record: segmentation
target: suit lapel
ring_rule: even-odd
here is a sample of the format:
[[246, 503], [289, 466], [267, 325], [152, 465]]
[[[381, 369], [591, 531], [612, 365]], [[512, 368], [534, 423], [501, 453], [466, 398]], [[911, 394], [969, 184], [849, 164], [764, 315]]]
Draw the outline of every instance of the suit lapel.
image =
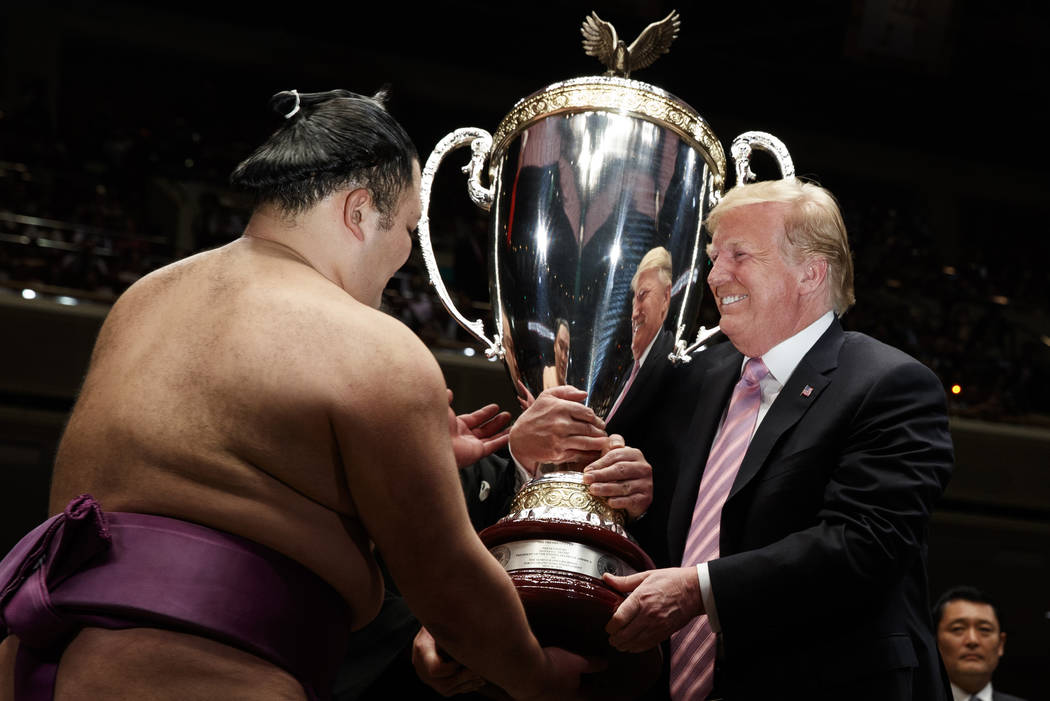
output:
[[655, 398], [661, 388], [661, 378], [669, 368], [670, 362], [667, 357], [673, 346], [673, 335], [662, 329], [644, 362], [616, 412], [610, 420], [607, 429], [609, 433], [620, 433], [625, 431], [620, 427], [630, 427], [636, 425], [644, 412], [651, 411], [656, 404]]
[[709, 451], [725, 408], [729, 401], [733, 388], [738, 380], [743, 356], [734, 350], [726, 358], [713, 362], [706, 372], [700, 385], [701, 396], [697, 398], [697, 405], [688, 430], [681, 440], [685, 447], [679, 462], [679, 472], [669, 514], [668, 530], [669, 554], [673, 557], [680, 556], [684, 549], [685, 541], [691, 523], [700, 482]]
[[748, 447], [727, 500], [731, 500], [738, 493], [762, 470], [773, 447], [784, 433], [797, 423], [815, 402], [831, 380], [832, 371], [837, 367], [837, 361], [843, 338], [843, 332], [837, 319], [802, 359], [769, 409]]

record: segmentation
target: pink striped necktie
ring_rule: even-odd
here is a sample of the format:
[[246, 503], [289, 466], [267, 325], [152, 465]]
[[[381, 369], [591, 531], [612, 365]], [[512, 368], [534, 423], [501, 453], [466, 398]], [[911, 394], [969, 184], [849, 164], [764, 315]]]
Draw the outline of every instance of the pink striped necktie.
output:
[[633, 365], [632, 371], [622, 391], [611, 409], [605, 418], [606, 423], [610, 420], [617, 410], [634, 381], [639, 370], [640, 366], [639, 362], [636, 360]]
[[[719, 533], [721, 512], [739, 469], [754, 430], [761, 401], [760, 381], [769, 373], [761, 358], [751, 358], [746, 364], [743, 375], [734, 388], [723, 427], [712, 447], [701, 481], [681, 566], [691, 566], [717, 558], [719, 554]], [[706, 615], [701, 615], [671, 636], [670, 696], [676, 701], [705, 699], [711, 691], [713, 683], [716, 639]]]

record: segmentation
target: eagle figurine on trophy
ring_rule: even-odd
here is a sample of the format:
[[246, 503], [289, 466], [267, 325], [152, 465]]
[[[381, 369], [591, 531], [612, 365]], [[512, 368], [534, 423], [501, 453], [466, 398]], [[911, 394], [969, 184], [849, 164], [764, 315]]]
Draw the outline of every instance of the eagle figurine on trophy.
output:
[[597, 57], [608, 69], [604, 75], [628, 78], [631, 72], [649, 66], [661, 55], [668, 52], [670, 46], [678, 34], [680, 24], [678, 13], [673, 10], [665, 19], [649, 24], [629, 46], [619, 38], [612, 24], [603, 20], [593, 11], [584, 21], [581, 28], [583, 39], [583, 47], [587, 55]]

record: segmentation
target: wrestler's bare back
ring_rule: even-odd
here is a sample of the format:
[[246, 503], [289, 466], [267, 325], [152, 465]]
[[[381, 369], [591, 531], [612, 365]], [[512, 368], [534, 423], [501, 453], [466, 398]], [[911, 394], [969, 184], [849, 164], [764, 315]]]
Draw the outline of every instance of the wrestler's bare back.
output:
[[[339, 403], [345, 416], [367, 411], [375, 395], [355, 379], [382, 370], [384, 345], [410, 332], [394, 320], [356, 301], [280, 244], [248, 237], [161, 269], [138, 282], [115, 305], [101, 331], [85, 382], [57, 454], [49, 511], [57, 514], [74, 495], [89, 492], [107, 509], [176, 517], [247, 537], [298, 560], [334, 586], [350, 604], [355, 628], [375, 615], [382, 599], [382, 582], [347, 483], [345, 459], [356, 450], [346, 442], [376, 440], [374, 436], [335, 431], [330, 408]], [[57, 698], [83, 698], [91, 684], [105, 684], [105, 695], [120, 692], [136, 698], [234, 698], [248, 679], [251, 698], [305, 698], [299, 684], [285, 672], [237, 650], [200, 638], [144, 628], [119, 631], [86, 629], [67, 649], [58, 675]], [[168, 670], [161, 685], [149, 671]], [[188, 673], [171, 678], [174, 664]]]

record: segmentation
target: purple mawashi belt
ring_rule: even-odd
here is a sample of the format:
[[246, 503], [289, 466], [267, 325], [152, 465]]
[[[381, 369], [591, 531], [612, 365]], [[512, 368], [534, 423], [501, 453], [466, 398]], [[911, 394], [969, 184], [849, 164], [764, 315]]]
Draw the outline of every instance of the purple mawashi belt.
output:
[[66, 645], [82, 627], [122, 628], [153, 627], [199, 635], [238, 647], [288, 671], [300, 681], [311, 700], [327, 699], [345, 648], [349, 628], [348, 605], [332, 587], [294, 560], [244, 538], [172, 518], [128, 513], [103, 513], [98, 503], [87, 494], [72, 500], [63, 512], [49, 519], [24, 537], [0, 563], [0, 641], [10, 632], [20, 639], [15, 678], [16, 700], [45, 701], [52, 699], [58, 662]]

